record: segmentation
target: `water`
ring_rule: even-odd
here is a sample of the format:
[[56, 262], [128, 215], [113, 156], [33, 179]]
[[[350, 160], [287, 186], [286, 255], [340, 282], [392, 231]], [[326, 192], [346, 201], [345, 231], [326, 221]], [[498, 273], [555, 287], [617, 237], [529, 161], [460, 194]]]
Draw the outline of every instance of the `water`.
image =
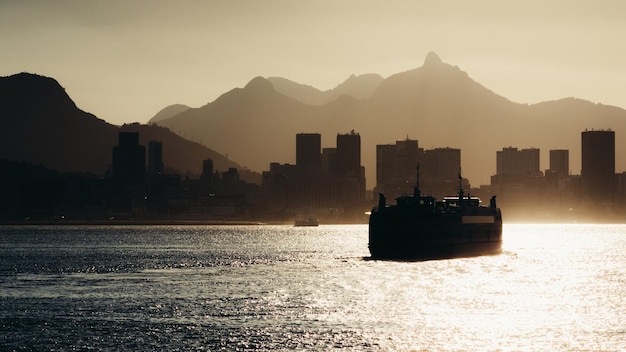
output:
[[617, 351], [626, 349], [626, 225], [504, 225], [502, 255], [421, 262], [376, 261], [368, 259], [366, 225], [296, 228], [289, 226], [238, 226], [0, 227], [0, 345], [2, 350], [156, 350], [179, 351], [253, 350], [494, 351]]

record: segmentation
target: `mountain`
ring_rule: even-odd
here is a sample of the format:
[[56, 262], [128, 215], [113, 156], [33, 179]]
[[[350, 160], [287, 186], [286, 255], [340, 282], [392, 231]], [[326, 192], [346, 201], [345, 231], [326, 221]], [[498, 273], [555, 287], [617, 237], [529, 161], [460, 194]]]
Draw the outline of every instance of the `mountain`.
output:
[[93, 115], [79, 109], [55, 79], [27, 73], [19, 74], [0, 78], [0, 158], [43, 166], [59, 171], [88, 172], [103, 176], [112, 161], [112, 147], [118, 144], [118, 132], [123, 131], [139, 131], [140, 143], [147, 146], [149, 140], [162, 141], [164, 164], [168, 168], [200, 175], [203, 159], [213, 158], [216, 169], [225, 171], [230, 167], [238, 167], [238, 164], [203, 145], [186, 140], [163, 127], [134, 124], [119, 127], [109, 124]]
[[319, 107], [302, 103], [277, 92], [269, 81], [261, 77], [256, 77], [243, 88], [236, 88], [220, 96], [216, 101], [199, 108], [192, 108], [174, 117], [156, 122], [161, 126], [167, 127], [175, 132], [216, 149], [227, 148], [229, 157], [235, 160], [243, 156], [248, 162], [247, 166], [254, 170], [268, 170], [270, 160], [281, 160], [289, 154], [296, 151], [286, 145], [286, 140], [291, 139], [295, 142], [294, 128], [298, 131], [308, 131], [319, 128]]
[[285, 78], [277, 77], [268, 77], [267, 79], [276, 91], [304, 103], [314, 105], [321, 105], [328, 102], [328, 94], [314, 87], [298, 83]]
[[320, 105], [328, 103], [343, 95], [350, 96], [357, 99], [364, 99], [369, 98], [383, 80], [381, 76], [377, 74], [366, 74], [358, 76], [352, 75], [345, 81], [334, 88], [326, 91], [321, 91], [311, 86], [300, 84], [284, 78], [276, 77], [266, 78], [273, 86], [276, 91], [304, 103], [315, 105]]
[[354, 130], [362, 136], [362, 163], [366, 168], [366, 175], [369, 189], [375, 185], [376, 145], [394, 143], [407, 137], [419, 140], [419, 145], [426, 149], [449, 147], [461, 149], [463, 175], [469, 179], [473, 186], [490, 183], [490, 176], [496, 173], [496, 152], [504, 147], [541, 148], [541, 170], [548, 169], [549, 149], [570, 149], [570, 168], [573, 174], [580, 174], [580, 133], [586, 129], [613, 129], [616, 133], [617, 172], [626, 168], [626, 156], [622, 152], [626, 146], [626, 110], [571, 98], [531, 105], [513, 102], [493, 92], [470, 78], [468, 74], [457, 67], [443, 62], [435, 53], [429, 53], [421, 67], [392, 75], [378, 83], [369, 97], [357, 99], [348, 95], [339, 95], [324, 104], [314, 88], [283, 80], [255, 77], [246, 87], [233, 89], [201, 108], [191, 109], [157, 123], [204, 144], [222, 151], [257, 171], [268, 170], [270, 162], [295, 163], [295, 134], [302, 132], [322, 132], [322, 147], [335, 147], [337, 134]]
[[174, 104], [166, 107], [161, 110], [147, 122], [151, 124], [159, 121], [179, 114], [189, 109], [190, 107], [186, 105], [180, 104]]
[[384, 81], [383, 77], [377, 74], [369, 73], [371, 74], [355, 75], [351, 75], [348, 79], [331, 90], [332, 93], [328, 99], [328, 101], [333, 100], [341, 95], [347, 95], [359, 99], [365, 99], [371, 97], [371, 96], [379, 85]]

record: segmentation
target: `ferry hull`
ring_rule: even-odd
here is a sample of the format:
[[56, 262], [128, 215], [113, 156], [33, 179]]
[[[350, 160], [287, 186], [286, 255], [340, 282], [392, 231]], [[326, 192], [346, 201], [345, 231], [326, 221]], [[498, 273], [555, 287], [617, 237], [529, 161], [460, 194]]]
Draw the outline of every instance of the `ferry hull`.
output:
[[502, 220], [495, 217], [492, 223], [463, 223], [460, 218], [451, 219], [447, 216], [433, 217], [426, 217], [414, 216], [403, 222], [386, 215], [373, 213], [370, 219], [369, 232], [369, 250], [373, 259], [394, 259], [417, 260], [442, 259], [497, 254], [501, 252], [502, 244]]

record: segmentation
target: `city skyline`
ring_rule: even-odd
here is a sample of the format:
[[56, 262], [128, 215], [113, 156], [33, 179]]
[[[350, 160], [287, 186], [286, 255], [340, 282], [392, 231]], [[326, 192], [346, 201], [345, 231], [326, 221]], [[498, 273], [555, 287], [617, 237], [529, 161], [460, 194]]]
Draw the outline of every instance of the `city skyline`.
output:
[[626, 6], [618, 1], [573, 4], [567, 1], [510, 3], [483, 0], [469, 4], [449, 1], [426, 4], [409, 1], [375, 2], [297, 2], [285, 1], [224, 3], [215, 1], [178, 3], [146, 1], [96, 3], [73, 1], [0, 2], [0, 41], [3, 45], [3, 65], [0, 75], [5, 76], [21, 72], [30, 72], [58, 78], [80, 108], [114, 124], [145, 122], [165, 106], [177, 103], [198, 107], [237, 87], [241, 87], [256, 76], [279, 76], [323, 90], [333, 88], [353, 74], [377, 73], [384, 77], [418, 67], [426, 53], [433, 51], [464, 68], [469, 74], [499, 94], [517, 102], [529, 104], [568, 97], [576, 97], [598, 103], [626, 107], [626, 100], [621, 93], [626, 89], [626, 72], [622, 64], [626, 58], [626, 48], [620, 36], [626, 29], [620, 17]]
[[[237, 168], [216, 171], [210, 158], [202, 160], [202, 175], [162, 172], [165, 162], [162, 158], [168, 147], [159, 141], [147, 141], [148, 148], [140, 142], [139, 132], [119, 132], [117, 145], [111, 148], [111, 166], [106, 175], [59, 173], [23, 163], [7, 167], [4, 184], [10, 190], [0, 206], [5, 211], [4, 220], [34, 216], [41, 219], [93, 219], [122, 218], [152, 219], [165, 216], [174, 219], [214, 219], [223, 217], [285, 221], [304, 212], [315, 213], [329, 222], [363, 222], [363, 215], [375, 200], [375, 194], [382, 194], [390, 199], [409, 194], [416, 184], [427, 195], [441, 200], [461, 189], [483, 201], [498, 195], [499, 203], [514, 221], [544, 218], [542, 211], [556, 218], [567, 219], [603, 217], [603, 206], [611, 206], [615, 215], [626, 212], [626, 172], [615, 170], [615, 132], [607, 130], [580, 132], [584, 168], [580, 174], [566, 174], [563, 166], [569, 163], [569, 149], [550, 150], [550, 169], [540, 171], [539, 162], [540, 149], [508, 147], [496, 152], [497, 170], [489, 185], [472, 186], [466, 178], [460, 179], [461, 150], [447, 147], [420, 148], [417, 140], [400, 140], [392, 144], [378, 145], [376, 173], [381, 176], [373, 190], [365, 188], [365, 168], [359, 165], [361, 157], [360, 136], [356, 131], [336, 135], [337, 148], [321, 148], [319, 133], [300, 133], [296, 135], [297, 164], [271, 162], [263, 173], [261, 183], [257, 184], [241, 179]], [[15, 173], [34, 172], [25, 183]]]

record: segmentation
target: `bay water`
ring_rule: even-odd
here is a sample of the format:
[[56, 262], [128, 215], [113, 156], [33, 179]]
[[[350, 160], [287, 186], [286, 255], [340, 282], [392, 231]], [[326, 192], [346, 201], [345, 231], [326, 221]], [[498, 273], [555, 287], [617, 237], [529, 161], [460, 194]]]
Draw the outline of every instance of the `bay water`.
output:
[[316, 227], [271, 226], [0, 226], [0, 346], [7, 351], [133, 350], [140, 351], [259, 351], [289, 350], [316, 351], [336, 350], [381, 351], [615, 351], [626, 350], [626, 225], [570, 224], [504, 224], [502, 254], [469, 258], [410, 262], [371, 260], [367, 246], [367, 225], [323, 225]]

